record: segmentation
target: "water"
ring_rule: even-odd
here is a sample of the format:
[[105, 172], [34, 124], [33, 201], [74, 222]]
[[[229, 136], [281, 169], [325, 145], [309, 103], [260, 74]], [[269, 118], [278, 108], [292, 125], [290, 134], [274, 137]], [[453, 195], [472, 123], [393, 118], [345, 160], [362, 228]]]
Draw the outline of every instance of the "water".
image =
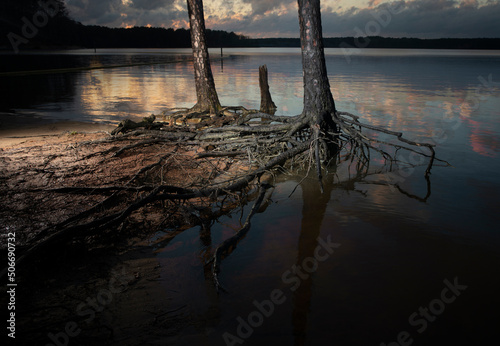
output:
[[[301, 179], [290, 176], [277, 183], [270, 206], [254, 218], [251, 230], [235, 251], [222, 264], [221, 280], [231, 293], [216, 296], [202, 265], [216, 246], [240, 227], [239, 216], [223, 217], [212, 227], [208, 238], [197, 228], [185, 231], [157, 250], [157, 260], [162, 267], [160, 282], [166, 293], [157, 299], [172, 299], [190, 321], [169, 344], [190, 344], [194, 340], [200, 344], [365, 345], [411, 340], [414, 345], [481, 344], [498, 327], [500, 245], [498, 208], [500, 159], [500, 52], [390, 50], [360, 50], [347, 58], [339, 50], [327, 50], [327, 62], [332, 88], [338, 109], [360, 115], [365, 122], [405, 133], [408, 138], [437, 144], [437, 156], [451, 163], [453, 167], [434, 166], [429, 191], [421, 167], [390, 176], [402, 190], [386, 185], [388, 176], [381, 174], [350, 181], [345, 173], [325, 182], [325, 194], [321, 195], [314, 180], [306, 179], [289, 199], [288, 196]], [[23, 76], [0, 76], [1, 112], [29, 114], [59, 120], [65, 119], [116, 123], [126, 116], [137, 118], [171, 107], [190, 107], [196, 102], [191, 62], [186, 61], [189, 51], [111, 51], [50, 55], [50, 60], [64, 61], [64, 67], [131, 64], [136, 66]], [[258, 65], [267, 64], [271, 91], [279, 115], [296, 115], [302, 111], [302, 77], [300, 51], [293, 49], [227, 49], [221, 61], [218, 50], [212, 52], [214, 77], [222, 104], [259, 108]], [[27, 55], [22, 62], [1, 55], [3, 71], [25, 70], [26, 61], [36, 61], [47, 68], [47, 56]], [[317, 248], [326, 242], [336, 243], [335, 248]]]

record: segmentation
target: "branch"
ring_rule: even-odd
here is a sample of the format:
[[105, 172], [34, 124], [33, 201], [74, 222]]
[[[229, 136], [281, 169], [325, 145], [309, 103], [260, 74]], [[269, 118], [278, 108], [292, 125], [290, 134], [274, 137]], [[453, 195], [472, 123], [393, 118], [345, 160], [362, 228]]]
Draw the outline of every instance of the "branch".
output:
[[260, 192], [257, 200], [254, 204], [242, 228], [237, 231], [235, 235], [230, 238], [226, 239], [223, 243], [218, 246], [213, 256], [212, 272], [214, 283], [218, 293], [220, 289], [226, 292], [228, 291], [220, 284], [219, 280], [218, 275], [220, 271], [220, 266], [224, 256], [226, 257], [233, 252], [236, 248], [238, 244], [245, 236], [249, 230], [251, 225], [251, 219], [257, 212], [260, 208], [264, 199], [266, 192], [271, 186], [267, 184], [263, 184], [260, 189]]

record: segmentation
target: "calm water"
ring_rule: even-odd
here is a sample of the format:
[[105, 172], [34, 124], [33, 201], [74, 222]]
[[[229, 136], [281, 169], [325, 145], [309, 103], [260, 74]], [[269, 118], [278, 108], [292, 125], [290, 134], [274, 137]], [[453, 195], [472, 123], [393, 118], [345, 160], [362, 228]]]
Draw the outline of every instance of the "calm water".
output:
[[[412, 172], [398, 171], [390, 178], [399, 183], [402, 191], [381, 183], [388, 179], [386, 174], [351, 180], [345, 172], [326, 182], [326, 194], [320, 195], [315, 180], [305, 180], [292, 197], [287, 197], [301, 178], [285, 178], [274, 188], [273, 201], [264, 213], [256, 214], [251, 231], [222, 265], [221, 281], [231, 292], [216, 297], [202, 267], [207, 254], [239, 227], [239, 217], [223, 217], [212, 227], [210, 237], [195, 228], [184, 232], [157, 250], [157, 258], [162, 267], [160, 283], [166, 290], [158, 299], [172, 299], [181, 316], [193, 322], [180, 331], [181, 340], [169, 340], [168, 344], [240, 345], [378, 345], [397, 341], [399, 335], [401, 345], [481, 345], [498, 327], [500, 272], [498, 212], [500, 156], [500, 52], [381, 50], [362, 50], [346, 59], [340, 50], [327, 50], [327, 64], [338, 109], [358, 114], [367, 122], [390, 129], [404, 131], [409, 138], [436, 143], [438, 156], [450, 162], [454, 167], [434, 167], [429, 195], [422, 167]], [[190, 61], [172, 62], [187, 57], [190, 51], [142, 51], [74, 52], [66, 55], [22, 56], [23, 61], [0, 55], [3, 71], [26, 70], [26, 63], [53, 68], [48, 61], [64, 61], [64, 67], [150, 63], [143, 65], [57, 74], [17, 76], [0, 76], [1, 112], [32, 114], [57, 120], [65, 119], [116, 123], [126, 116], [137, 117], [159, 112], [168, 107], [190, 107], [196, 102]], [[214, 59], [212, 66], [221, 102], [225, 105], [241, 105], [252, 108], [259, 108], [258, 65], [268, 65], [271, 91], [280, 115], [300, 114], [302, 106], [302, 74], [299, 50], [225, 50], [224, 60]], [[338, 243], [331, 253], [319, 247], [326, 242]], [[312, 260], [320, 254], [321, 261]], [[211, 57], [218, 58], [218, 50]]]

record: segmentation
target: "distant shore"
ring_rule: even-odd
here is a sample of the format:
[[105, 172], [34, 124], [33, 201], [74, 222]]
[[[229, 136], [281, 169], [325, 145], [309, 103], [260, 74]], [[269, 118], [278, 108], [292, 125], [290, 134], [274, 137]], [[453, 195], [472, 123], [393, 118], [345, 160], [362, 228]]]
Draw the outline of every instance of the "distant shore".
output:
[[[415, 49], [441, 49], [486, 50], [500, 50], [500, 38], [447, 38], [431, 39], [409, 38], [405, 37], [401, 38], [374, 36], [369, 36], [365, 37], [328, 37], [324, 38], [324, 48], [370, 48]], [[62, 46], [47, 45], [36, 43], [21, 46], [19, 51], [30, 50], [37, 50], [41, 51], [50, 50], [91, 49], [133, 48], [137, 49], [142, 48], [144, 49], [153, 48], [159, 49], [164, 48], [190, 48], [190, 42], [179, 39], [177, 44], [172, 44], [167, 40], [160, 40], [160, 37], [152, 43], [148, 44], [142, 41], [124, 40], [120, 42], [106, 41], [104, 40], [95, 46], [89, 46], [85, 45], [77, 46], [62, 45]], [[209, 48], [271, 48], [300, 47], [300, 38], [254, 38], [242, 37], [237, 40], [218, 41], [214, 39], [210, 39], [212, 32], [208, 30], [209, 42]], [[0, 52], [12, 51], [12, 47], [2, 44], [0, 47]], [[124, 29], [116, 29], [119, 30], [124, 30], [124, 34], [130, 33]]]

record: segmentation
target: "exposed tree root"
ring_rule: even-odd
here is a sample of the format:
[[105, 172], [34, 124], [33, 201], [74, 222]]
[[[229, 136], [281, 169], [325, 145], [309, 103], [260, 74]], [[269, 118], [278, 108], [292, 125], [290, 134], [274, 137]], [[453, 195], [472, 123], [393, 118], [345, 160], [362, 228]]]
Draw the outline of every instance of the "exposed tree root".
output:
[[267, 184], [262, 184], [260, 188], [259, 196], [258, 197], [245, 221], [244, 225], [232, 237], [227, 239], [217, 247], [213, 256], [212, 273], [215, 286], [217, 291], [222, 290], [226, 292], [228, 291], [220, 284], [219, 280], [218, 275], [220, 271], [220, 265], [223, 258], [228, 255], [234, 250], [241, 239], [245, 237], [250, 228], [252, 218], [260, 208], [264, 200], [267, 191], [271, 186]]
[[[97, 141], [83, 141], [72, 147], [77, 151], [75, 167], [57, 166], [58, 160], [64, 160], [64, 155], [52, 154], [38, 167], [26, 167], [25, 174], [49, 175], [50, 187], [24, 188], [20, 193], [71, 194], [97, 201], [83, 211], [45, 228], [29, 241], [23, 255], [17, 260], [20, 265], [41, 251], [75, 239], [89, 239], [106, 234], [122, 225], [124, 221], [145, 207], [165, 203], [180, 205], [192, 203], [195, 207], [219, 203], [223, 197], [242, 191], [264, 174], [284, 165], [292, 169], [310, 168], [313, 161], [319, 183], [322, 188], [322, 171], [329, 163], [354, 162], [358, 171], [368, 170], [373, 154], [378, 155], [385, 160], [388, 167], [398, 163], [398, 151], [403, 150], [415, 153], [429, 160], [425, 173], [427, 181], [436, 158], [433, 145], [407, 140], [401, 133], [362, 123], [357, 116], [344, 112], [336, 113], [332, 117], [339, 130], [334, 132], [323, 130], [318, 124], [311, 124], [302, 116], [290, 117], [276, 116], [240, 107], [227, 107], [222, 109], [226, 116], [211, 116], [207, 114], [194, 113], [189, 110], [174, 110], [165, 112], [165, 121], [152, 121], [151, 117], [140, 123], [122, 123], [114, 136]], [[131, 163], [140, 159], [136, 152], [149, 149], [149, 154], [140, 156], [141, 162], [135, 162], [139, 168], [115, 179], [108, 179], [100, 185], [89, 186], [89, 183], [58, 186], [56, 176], [61, 175], [63, 182], [70, 181], [83, 173], [95, 176], [98, 182], [103, 172], [98, 171], [101, 164], [114, 162], [114, 169], [120, 170], [126, 159]], [[262, 185], [260, 195], [241, 230], [218, 247], [214, 254], [213, 269], [214, 282], [218, 290], [222, 287], [218, 279], [221, 259], [228, 255], [249, 229], [251, 219], [262, 202], [267, 185]], [[164, 174], [175, 168], [182, 179], [172, 183]], [[402, 145], [380, 140], [377, 134], [384, 134], [396, 138]], [[77, 163], [92, 160], [99, 157], [100, 161], [95, 166], [83, 167]], [[338, 148], [338, 152], [332, 157], [328, 150], [329, 145]], [[226, 170], [238, 163], [240, 168], [232, 169], [233, 174], [228, 177]], [[86, 153], [87, 148], [107, 146], [101, 150]], [[183, 157], [186, 148], [197, 153]], [[203, 167], [204, 174], [189, 167]], [[417, 150], [423, 147], [429, 150], [428, 154]]]

